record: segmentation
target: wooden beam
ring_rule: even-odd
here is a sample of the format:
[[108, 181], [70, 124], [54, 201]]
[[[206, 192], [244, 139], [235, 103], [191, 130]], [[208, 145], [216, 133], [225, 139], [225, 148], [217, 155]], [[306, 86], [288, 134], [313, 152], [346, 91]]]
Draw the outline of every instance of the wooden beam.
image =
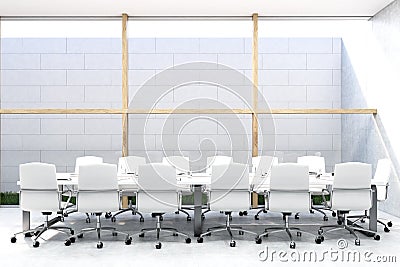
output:
[[[128, 15], [123, 13], [122, 18], [122, 108], [126, 111], [128, 108], [128, 50], [127, 29]], [[128, 114], [123, 112], [122, 117], [122, 156], [128, 156]]]
[[[128, 93], [128, 47], [127, 30], [128, 14], [122, 14], [122, 109], [125, 111], [128, 109], [128, 98], [129, 100]], [[125, 112], [122, 115], [122, 156], [128, 156], [128, 114]], [[122, 208], [127, 208], [129, 204], [127, 196], [122, 196]]]
[[253, 24], [253, 29], [252, 62], [252, 74], [253, 90], [252, 94], [253, 100], [253, 107], [254, 113], [252, 113], [252, 157], [258, 156], [258, 121], [257, 117], [258, 103], [258, 14], [252, 14]]
[[[139, 109], [0, 109], [0, 114], [106, 114], [172, 114], [170, 113], [179, 114], [233, 114], [231, 113], [240, 114], [252, 114], [255, 112], [250, 109], [234, 109], [230, 110], [228, 109], [155, 109], [151, 110]], [[274, 109], [270, 110], [258, 110], [257, 114], [334, 114], [377, 114], [377, 109]]]

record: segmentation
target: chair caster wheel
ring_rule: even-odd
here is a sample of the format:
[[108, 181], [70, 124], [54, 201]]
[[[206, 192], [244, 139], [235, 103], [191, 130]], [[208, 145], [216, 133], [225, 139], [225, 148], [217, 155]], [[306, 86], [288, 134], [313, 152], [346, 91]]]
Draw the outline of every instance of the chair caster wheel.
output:
[[90, 218], [86, 218], [86, 223], [90, 223], [91, 222]]
[[151, 215], [152, 218], [155, 218], [156, 216], [153, 212]]
[[125, 240], [125, 245], [131, 245], [132, 241], [132, 238], [130, 237]]
[[267, 213], [268, 211], [264, 209], [263, 212], [263, 213]]
[[297, 213], [294, 218], [297, 219], [299, 219], [299, 215]]
[[68, 217], [69, 216], [68, 213], [64, 213], [63, 216], [64, 217]]
[[254, 218], [255, 220], [259, 220], [259, 215], [255, 215]]
[[246, 216], [248, 215], [248, 211], [243, 211], [243, 215]]
[[112, 214], [110, 212], [106, 212], [108, 213], [105, 213], [105, 218], [108, 219], [112, 217]]
[[203, 220], [205, 219], [205, 215], [203, 213], [201, 216], [202, 221]]
[[380, 239], [380, 235], [376, 235], [374, 236], [374, 240], [375, 240], [379, 241]]
[[25, 233], [25, 237], [32, 237], [32, 233], [30, 231], [29, 233]]
[[244, 231], [239, 231], [238, 234], [240, 235], [244, 235]]
[[71, 229], [70, 231], [71, 235], [74, 235], [75, 231]]
[[40, 231], [36, 231], [35, 233], [34, 231], [34, 236], [35, 236], [39, 235]]
[[64, 222], [64, 217], [60, 217], [60, 221], [63, 222]]
[[187, 218], [188, 223], [190, 220], [191, 222], [191, 217], [189, 215]]
[[142, 238], [146, 235], [144, 233], [140, 233], [139, 236], [140, 237]]
[[203, 237], [198, 237], [197, 240], [198, 243], [203, 243], [204, 239], [203, 241]]
[[243, 212], [240, 211], [239, 214], [239, 216], [243, 216], [244, 215]]
[[300, 236], [301, 238], [302, 234], [301, 232], [297, 232], [296, 234], [299, 238]]
[[75, 243], [76, 240], [75, 237], [72, 237], [68, 240], [72, 243]]
[[97, 248], [99, 249], [103, 248], [103, 244], [104, 243], [100, 242], [98, 243], [97, 244]]
[[39, 247], [40, 243], [37, 241], [36, 240], [33, 244], [34, 249], [35, 248]]
[[144, 222], [144, 218], [142, 216], [140, 219], [140, 222]]
[[310, 214], [314, 214], [314, 211], [312, 210], [310, 210]]
[[336, 217], [337, 213], [336, 215], [336, 212], [333, 211], [332, 213], [332, 217]]
[[230, 247], [235, 247], [236, 245], [236, 241], [232, 240], [234, 241], [230, 241]]
[[323, 221], [328, 221], [328, 217], [326, 216], [324, 216], [323, 219]]
[[173, 233], [173, 236], [178, 236], [178, 234], [177, 233]]
[[323, 229], [319, 229], [318, 231], [318, 235], [322, 235], [323, 233]]
[[205, 235], [207, 236], [211, 236], [211, 232], [207, 234]]
[[342, 225], [342, 221], [341, 220], [337, 220], [337, 224], [340, 225]]
[[185, 243], [190, 244], [191, 243], [191, 239], [190, 238], [186, 238], [185, 241]]
[[79, 238], [83, 238], [83, 234], [80, 234], [76, 236]]
[[387, 227], [385, 227], [384, 230], [384, 232], [390, 232], [390, 229]]
[[161, 249], [162, 245], [161, 242], [159, 242], [155, 244], [155, 248], [157, 249]]
[[113, 232], [112, 231], [112, 236], [117, 236], [118, 234], [119, 233]]
[[116, 222], [116, 218], [114, 216], [112, 217], [111, 218], [111, 222]]
[[358, 246], [360, 246], [360, 240], [358, 239], [355, 240], [355, 245]]
[[16, 237], [12, 237], [11, 239], [11, 243], [16, 243], [17, 240]]
[[361, 223], [365, 223], [365, 219], [361, 219], [360, 221]]
[[160, 216], [160, 221], [163, 221], [163, 216]]
[[290, 247], [291, 249], [295, 249], [296, 245], [295, 242], [291, 241], [293, 242], [290, 242]]
[[323, 241], [323, 240], [322, 236], [317, 236], [315, 239], [315, 243], [317, 244], [321, 244]]
[[179, 214], [179, 211], [175, 211], [175, 214]]
[[64, 243], [65, 246], [70, 246], [72, 242], [70, 241], [72, 240], [66, 240]]
[[393, 224], [390, 220], [387, 224], [388, 227], [392, 227], [393, 225]]
[[262, 243], [262, 239], [258, 237], [255, 239], [256, 244], [261, 244]]

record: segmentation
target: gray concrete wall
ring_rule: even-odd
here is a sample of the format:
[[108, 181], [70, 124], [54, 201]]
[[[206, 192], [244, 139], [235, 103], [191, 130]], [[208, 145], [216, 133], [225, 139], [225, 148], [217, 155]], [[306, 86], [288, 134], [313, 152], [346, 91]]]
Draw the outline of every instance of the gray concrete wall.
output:
[[367, 66], [367, 76], [366, 83], [360, 81], [363, 77], [358, 77], [357, 72], [361, 73], [352, 60], [352, 54], [343, 44], [342, 51], [342, 108], [378, 108], [378, 114], [375, 119], [370, 115], [342, 115], [342, 161], [361, 161], [373, 164], [375, 170], [378, 159], [390, 157], [393, 163], [393, 167], [387, 201], [379, 203], [380, 209], [400, 217], [400, 211], [398, 207], [400, 200], [399, 166], [398, 157], [400, 151], [397, 145], [400, 140], [398, 133], [398, 120], [394, 114], [398, 114], [398, 101], [396, 91], [400, 85], [399, 81], [391, 77], [391, 72], [396, 73], [400, 64], [400, 2], [396, 1], [372, 18], [373, 28], [371, 42], [376, 42], [375, 46], [370, 46], [367, 53], [364, 57], [374, 59]]

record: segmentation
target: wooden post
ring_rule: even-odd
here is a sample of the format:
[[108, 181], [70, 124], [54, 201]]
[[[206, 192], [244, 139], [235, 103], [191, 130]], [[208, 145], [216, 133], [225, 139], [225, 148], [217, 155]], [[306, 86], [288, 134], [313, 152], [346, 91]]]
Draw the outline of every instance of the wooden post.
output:
[[[258, 121], [257, 117], [258, 103], [258, 14], [254, 13], [252, 16], [253, 24], [253, 29], [252, 62], [252, 71], [253, 93], [252, 92], [253, 99], [253, 103], [252, 124], [252, 157], [258, 156]], [[252, 207], [257, 209], [258, 205], [258, 194], [253, 192], [252, 197]]]
[[[122, 114], [122, 156], [128, 156], [128, 112], [127, 114], [128, 106], [128, 49], [127, 30], [128, 14], [122, 14], [122, 110], [124, 111]], [[122, 198], [122, 208], [128, 208], [128, 197], [124, 196]]]

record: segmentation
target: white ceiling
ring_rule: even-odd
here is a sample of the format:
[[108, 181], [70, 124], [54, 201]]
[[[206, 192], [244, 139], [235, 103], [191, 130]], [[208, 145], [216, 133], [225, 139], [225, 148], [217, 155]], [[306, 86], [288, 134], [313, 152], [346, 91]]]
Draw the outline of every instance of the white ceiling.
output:
[[260, 16], [373, 16], [394, 0], [0, 0], [0, 16], [118, 16], [124, 12], [131, 16], [248, 16], [254, 13], [259, 13]]

